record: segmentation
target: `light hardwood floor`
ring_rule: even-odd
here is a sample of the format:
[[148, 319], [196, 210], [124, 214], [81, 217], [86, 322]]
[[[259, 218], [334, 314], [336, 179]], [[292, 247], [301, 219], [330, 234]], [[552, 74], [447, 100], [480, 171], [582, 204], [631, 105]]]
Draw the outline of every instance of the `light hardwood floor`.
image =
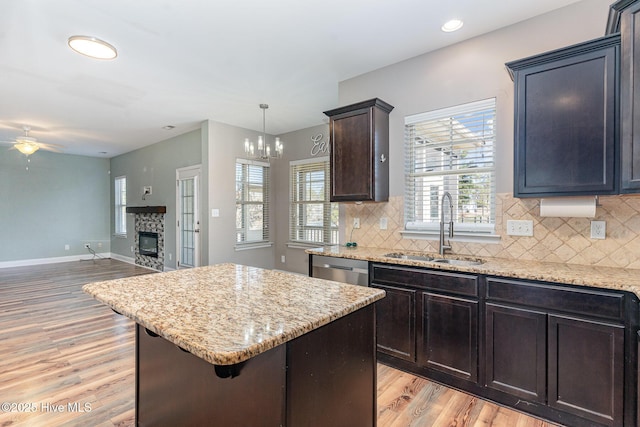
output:
[[[94, 426], [105, 427], [134, 425], [134, 368], [134, 323], [110, 310], [81, 291], [81, 285], [91, 282], [150, 273], [147, 269], [108, 259], [0, 269], [0, 426]], [[419, 427], [469, 426], [524, 427], [535, 426], [546, 427], [552, 425], [383, 365], [378, 365], [378, 427], [414, 426]]]

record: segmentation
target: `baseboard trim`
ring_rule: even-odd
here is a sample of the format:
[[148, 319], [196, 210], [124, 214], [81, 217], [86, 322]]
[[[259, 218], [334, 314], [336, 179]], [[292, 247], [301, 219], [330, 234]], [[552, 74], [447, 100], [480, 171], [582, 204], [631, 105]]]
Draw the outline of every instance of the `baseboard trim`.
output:
[[[77, 261], [86, 261], [94, 259], [93, 254], [84, 254], [82, 255], [77, 255], [61, 257], [45, 258], [31, 259], [0, 262], [0, 269], [3, 268], [17, 267], [38, 265], [59, 263]], [[109, 253], [97, 253], [97, 258], [111, 258], [113, 254]]]

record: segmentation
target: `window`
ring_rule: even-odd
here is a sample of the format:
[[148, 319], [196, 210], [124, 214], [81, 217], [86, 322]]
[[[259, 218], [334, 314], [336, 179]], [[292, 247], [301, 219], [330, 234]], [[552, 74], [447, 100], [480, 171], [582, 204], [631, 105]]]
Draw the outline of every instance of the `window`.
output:
[[[494, 132], [496, 111], [495, 98], [405, 117], [405, 231], [433, 231], [439, 228], [442, 195], [447, 191], [451, 194], [454, 206], [454, 219], [456, 232], [484, 233], [493, 234], [495, 222], [495, 169], [494, 164], [495, 136]], [[445, 221], [450, 221], [447, 211]]]
[[237, 159], [236, 164], [236, 244], [245, 244], [268, 243], [269, 237], [269, 163]]
[[115, 209], [115, 235], [119, 236], [126, 237], [127, 233], [126, 214], [127, 199], [126, 190], [126, 176], [115, 177], [114, 183], [115, 193], [114, 191]]
[[338, 244], [338, 223], [339, 215], [338, 204], [329, 202], [329, 193], [330, 189], [329, 180], [329, 157], [324, 157], [290, 162], [290, 241], [297, 243], [311, 243]]

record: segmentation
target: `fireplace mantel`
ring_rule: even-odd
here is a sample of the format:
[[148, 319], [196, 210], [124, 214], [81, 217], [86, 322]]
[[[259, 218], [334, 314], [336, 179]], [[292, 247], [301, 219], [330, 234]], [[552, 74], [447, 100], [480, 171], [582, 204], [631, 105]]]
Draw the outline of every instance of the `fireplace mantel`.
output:
[[149, 206], [133, 207], [129, 206], [125, 209], [127, 213], [139, 214], [160, 213], [165, 214], [166, 212], [166, 206]]

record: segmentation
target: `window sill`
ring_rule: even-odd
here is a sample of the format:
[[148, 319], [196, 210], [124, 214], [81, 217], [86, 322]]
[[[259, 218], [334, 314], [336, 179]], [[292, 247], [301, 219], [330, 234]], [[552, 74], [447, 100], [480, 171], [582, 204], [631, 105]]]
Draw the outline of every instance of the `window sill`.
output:
[[[454, 235], [450, 240], [454, 242], [487, 243], [491, 243], [498, 244], [501, 240], [501, 236], [491, 233], [480, 233], [466, 232], [460, 231], [462, 232], [455, 232]], [[439, 231], [428, 231], [408, 230], [404, 230], [400, 232], [403, 238], [408, 239], [431, 240], [439, 240]], [[449, 240], [447, 236], [447, 240]]]
[[320, 243], [320, 242], [315, 243], [295, 242], [287, 242], [286, 245], [288, 248], [297, 249], [309, 249], [325, 247], [330, 246], [334, 246], [335, 244]]
[[255, 242], [257, 243], [253, 243], [237, 244], [235, 247], [235, 251], [253, 250], [254, 249], [269, 248], [273, 246], [273, 242]]

